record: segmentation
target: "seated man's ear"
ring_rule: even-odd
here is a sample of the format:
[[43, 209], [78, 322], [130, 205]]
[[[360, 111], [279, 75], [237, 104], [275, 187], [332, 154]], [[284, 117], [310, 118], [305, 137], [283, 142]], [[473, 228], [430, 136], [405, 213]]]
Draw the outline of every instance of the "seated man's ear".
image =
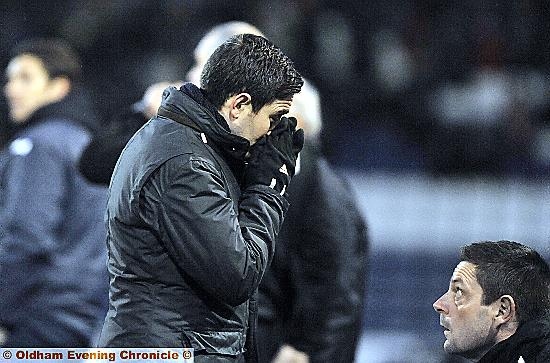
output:
[[512, 296], [508, 295], [503, 295], [493, 303], [495, 306], [495, 318], [499, 324], [503, 324], [512, 321], [516, 320], [516, 305], [514, 300]]

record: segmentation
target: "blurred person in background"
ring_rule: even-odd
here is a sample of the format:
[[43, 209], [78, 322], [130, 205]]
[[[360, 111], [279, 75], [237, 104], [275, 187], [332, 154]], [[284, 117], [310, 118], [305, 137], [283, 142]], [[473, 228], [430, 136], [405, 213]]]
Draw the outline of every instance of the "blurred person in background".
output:
[[66, 43], [57, 39], [37, 39], [22, 42], [14, 49], [6, 71], [7, 82], [4, 89], [11, 119], [14, 124], [14, 135], [3, 152], [0, 168], [0, 327], [5, 341], [1, 345], [8, 347], [88, 347], [98, 332], [107, 307], [107, 283], [105, 233], [103, 219], [107, 189], [89, 185], [77, 170], [77, 160], [96, 126], [94, 113], [78, 84], [81, 69], [78, 57]]
[[98, 345], [108, 347], [194, 347], [195, 362], [255, 362], [256, 296], [260, 280], [273, 257], [276, 236], [288, 207], [286, 192], [304, 141], [303, 130], [295, 130], [296, 120], [284, 117], [292, 103], [293, 95], [299, 92], [303, 82], [290, 59], [278, 48], [263, 37], [245, 34], [226, 40], [209, 58], [202, 72], [200, 89], [192, 83], [166, 89], [157, 115], [132, 137], [122, 152], [111, 178], [107, 213], [110, 285], [109, 308]]
[[202, 71], [208, 59], [218, 46], [231, 37], [240, 34], [252, 34], [265, 37], [259, 29], [248, 23], [240, 21], [231, 21], [217, 25], [210, 29], [201, 39], [194, 50], [194, 64], [187, 74], [187, 77], [189, 81], [195, 84], [199, 84]]
[[184, 81], [174, 81], [172, 82], [165, 81], [151, 84], [145, 92], [141, 100], [132, 105], [127, 111], [113, 118], [105, 128], [98, 132], [82, 153], [79, 164], [79, 168], [81, 172], [90, 182], [99, 184], [108, 185], [117, 161], [125, 145], [133, 135], [137, 131], [151, 118], [155, 116], [161, 103], [163, 90], [170, 86], [180, 86]]
[[491, 242], [487, 241], [468, 245], [462, 248], [460, 260], [452, 275], [448, 291], [433, 304], [434, 309], [440, 314], [440, 324], [444, 329], [445, 340], [444, 349], [447, 353], [459, 355], [476, 362], [522, 363], [533, 362], [550, 362], [550, 266], [535, 250], [516, 242], [506, 241]]
[[[258, 326], [258, 344], [261, 362], [323, 362], [334, 361], [351, 362], [361, 333], [361, 324], [365, 299], [364, 292], [366, 273], [367, 238], [365, 224], [353, 199], [352, 192], [343, 179], [337, 175], [321, 153], [319, 145], [322, 122], [320, 98], [317, 89], [309, 82], [305, 82], [300, 93], [294, 96], [290, 114], [296, 116], [299, 126], [305, 132], [306, 142], [300, 157], [300, 167], [289, 189], [290, 208], [278, 238], [273, 262], [267, 271], [260, 286], [260, 308]], [[235, 21], [220, 24], [212, 28], [201, 40], [195, 50], [195, 65], [188, 74], [189, 79], [196, 80], [210, 54], [230, 36], [244, 32], [261, 33], [257, 28], [247, 23]]]

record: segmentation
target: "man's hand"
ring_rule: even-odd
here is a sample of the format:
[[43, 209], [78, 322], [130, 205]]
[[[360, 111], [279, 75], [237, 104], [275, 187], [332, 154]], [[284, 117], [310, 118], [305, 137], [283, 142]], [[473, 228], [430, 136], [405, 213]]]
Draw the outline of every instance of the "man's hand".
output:
[[299, 351], [295, 349], [289, 345], [283, 345], [279, 350], [277, 354], [273, 359], [272, 363], [309, 363], [309, 358], [307, 354]]
[[298, 154], [302, 150], [304, 142], [304, 134], [302, 129], [296, 130], [296, 119], [292, 117], [288, 118], [282, 116], [281, 120], [275, 128], [266, 135], [257, 141], [250, 149], [250, 156], [248, 160], [248, 165], [244, 177], [244, 186], [245, 188], [251, 185], [258, 184], [269, 186], [283, 195], [295, 171]]

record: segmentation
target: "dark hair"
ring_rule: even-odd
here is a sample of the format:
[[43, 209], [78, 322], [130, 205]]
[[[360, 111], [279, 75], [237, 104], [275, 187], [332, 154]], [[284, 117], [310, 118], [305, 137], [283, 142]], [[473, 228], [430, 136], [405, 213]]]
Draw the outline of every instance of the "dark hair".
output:
[[81, 64], [78, 56], [74, 50], [65, 42], [59, 39], [38, 38], [24, 41], [18, 44], [11, 52], [11, 58], [23, 55], [30, 55], [40, 59], [50, 78], [65, 76], [71, 81], [76, 81], [80, 77], [81, 69]]
[[201, 86], [206, 96], [218, 110], [228, 98], [238, 93], [247, 92], [252, 96], [252, 108], [255, 113], [264, 106], [278, 99], [283, 100], [290, 100], [294, 94], [298, 93], [303, 83], [302, 77], [294, 67], [293, 63], [281, 50], [266, 39], [260, 36], [249, 34], [240, 34], [231, 38], [218, 47], [210, 57], [204, 67], [201, 76]]
[[485, 241], [468, 245], [461, 249], [461, 260], [469, 262], [476, 265], [476, 278], [483, 291], [483, 304], [487, 305], [497, 300], [500, 296], [508, 294], [513, 297], [516, 304], [518, 319], [520, 323], [541, 318], [550, 310], [550, 268], [547, 262], [534, 250], [517, 242], [509, 241]]

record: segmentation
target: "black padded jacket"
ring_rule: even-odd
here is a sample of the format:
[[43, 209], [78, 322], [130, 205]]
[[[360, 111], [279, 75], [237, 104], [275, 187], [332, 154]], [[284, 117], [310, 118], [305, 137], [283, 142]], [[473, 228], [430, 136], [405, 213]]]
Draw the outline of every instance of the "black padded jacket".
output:
[[238, 180], [244, 167], [244, 157], [249, 147], [248, 141], [230, 133], [225, 121], [192, 84], [186, 84], [179, 90], [172, 87], [165, 91], [159, 114], [144, 125], [130, 140], [124, 149], [115, 168], [111, 182], [107, 211], [110, 287], [110, 303], [99, 344], [106, 347], [193, 347], [197, 355], [194, 361], [201, 362], [202, 353], [210, 360], [255, 362], [253, 345], [255, 304], [253, 299], [262, 276], [273, 256], [275, 239], [289, 203], [269, 186], [253, 185], [242, 191]]
[[512, 336], [491, 348], [482, 358], [478, 363], [487, 363], [491, 362], [506, 363], [543, 363], [550, 362], [550, 320], [546, 318], [539, 321], [533, 321], [522, 324]]

